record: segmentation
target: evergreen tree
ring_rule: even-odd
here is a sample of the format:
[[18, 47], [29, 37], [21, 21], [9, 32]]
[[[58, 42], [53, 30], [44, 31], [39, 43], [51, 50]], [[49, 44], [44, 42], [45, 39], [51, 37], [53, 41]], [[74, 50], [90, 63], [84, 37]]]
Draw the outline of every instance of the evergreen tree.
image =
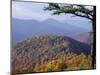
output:
[[[93, 40], [92, 38], [93, 42], [94, 43], [96, 43], [96, 37], [95, 38], [94, 36], [96, 36], [96, 30], [95, 31], [96, 27], [96, 7], [95, 6], [93, 7], [89, 6], [77, 5], [71, 5], [63, 4], [53, 3], [49, 3], [47, 8], [46, 6], [44, 9], [45, 10], [53, 11], [52, 15], [59, 15], [63, 13], [66, 14], [74, 14], [72, 15], [77, 16], [85, 18], [91, 21], [93, 25], [93, 32], [90, 33], [94, 33], [91, 35], [93, 35]], [[96, 50], [93, 49], [97, 49], [96, 48], [95, 44], [93, 46], [92, 52], [91, 50], [91, 55], [93, 59], [92, 60], [93, 70], [95, 68], [96, 60]]]

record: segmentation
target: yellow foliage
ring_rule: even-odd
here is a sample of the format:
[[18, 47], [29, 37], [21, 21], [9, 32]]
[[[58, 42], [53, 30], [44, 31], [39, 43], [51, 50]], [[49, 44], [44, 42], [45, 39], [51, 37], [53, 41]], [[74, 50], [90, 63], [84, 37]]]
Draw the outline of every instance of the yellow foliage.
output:
[[61, 60], [60, 59], [58, 60], [53, 60], [47, 64], [46, 70], [49, 71], [59, 71], [65, 69], [63, 68], [67, 68], [66, 64]]
[[90, 69], [92, 66], [91, 67], [92, 63], [92, 58], [91, 60], [90, 56], [87, 56], [82, 53], [80, 56], [79, 60], [80, 59], [79, 63], [80, 61], [79, 67], [80, 65], [80, 69]]
[[44, 65], [37, 66], [34, 70], [34, 72], [45, 72], [56, 71], [60, 71], [68, 67], [66, 65], [62, 60], [58, 59], [60, 60], [53, 60]]
[[34, 68], [34, 72], [48, 72], [57, 71], [70, 70], [84, 69], [91, 69], [92, 68], [91, 63], [92, 65], [92, 59], [90, 55], [87, 56], [83, 53], [82, 53], [79, 55], [72, 53], [71, 53], [66, 56], [62, 57], [58, 59], [53, 59], [48, 61], [47, 63], [39, 65]]
[[36, 66], [33, 70], [33, 72], [45, 72], [46, 65], [38, 65], [40, 66]]

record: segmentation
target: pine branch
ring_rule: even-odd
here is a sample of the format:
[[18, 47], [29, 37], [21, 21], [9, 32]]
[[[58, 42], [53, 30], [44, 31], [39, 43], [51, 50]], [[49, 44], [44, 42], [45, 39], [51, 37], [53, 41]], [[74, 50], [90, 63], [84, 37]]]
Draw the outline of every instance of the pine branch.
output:
[[[83, 7], [85, 6], [79, 5], [73, 5], [69, 6], [63, 5], [65, 6], [60, 6], [59, 4], [55, 3], [49, 3], [49, 6], [44, 9], [45, 10], [53, 11], [52, 15], [59, 15], [63, 13], [68, 14], [73, 14], [73, 15], [81, 17], [86, 18], [92, 21], [93, 19], [93, 10], [91, 10], [87, 8]], [[75, 6], [77, 7], [74, 7]], [[80, 13], [82, 14], [79, 14]]]

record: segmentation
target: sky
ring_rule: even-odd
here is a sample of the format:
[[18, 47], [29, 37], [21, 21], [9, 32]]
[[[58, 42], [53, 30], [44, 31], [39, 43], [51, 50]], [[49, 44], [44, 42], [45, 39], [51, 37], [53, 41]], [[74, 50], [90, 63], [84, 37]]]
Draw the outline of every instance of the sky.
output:
[[[46, 20], [49, 19], [53, 19], [60, 22], [67, 23], [74, 25], [75, 25], [85, 28], [90, 28], [92, 25], [92, 23], [87, 19], [79, 17], [71, 17], [74, 16], [70, 14], [66, 15], [64, 14], [58, 15], [53, 15], [52, 17], [51, 13], [52, 15], [52, 11], [45, 11], [43, 10], [45, 6], [46, 7], [49, 5], [46, 3], [41, 3], [27, 2], [17, 2], [19, 1], [15, 2], [17, 1], [12, 1], [12, 18], [15, 18], [25, 20], [34, 20], [41, 21], [41, 22]], [[82, 24], [82, 25], [79, 24], [83, 23]]]

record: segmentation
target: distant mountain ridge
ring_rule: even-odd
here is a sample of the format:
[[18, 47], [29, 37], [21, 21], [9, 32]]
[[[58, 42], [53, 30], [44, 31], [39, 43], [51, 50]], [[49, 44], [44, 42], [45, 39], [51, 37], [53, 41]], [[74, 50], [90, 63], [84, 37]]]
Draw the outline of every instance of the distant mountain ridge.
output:
[[70, 35], [71, 38], [84, 43], [89, 43], [87, 42], [91, 39], [92, 41], [90, 33], [92, 32], [83, 32], [81, 33]]
[[12, 21], [12, 40], [13, 38], [12, 42], [14, 43], [18, 41], [20, 41], [33, 36], [39, 34], [56, 34], [68, 36], [68, 35], [81, 32], [88, 32], [88, 30], [86, 30], [86, 29], [71, 25], [70, 25], [66, 23], [61, 23], [57, 21], [50, 19], [49, 19], [45, 21], [41, 22], [34, 20], [22, 20], [13, 18]]

